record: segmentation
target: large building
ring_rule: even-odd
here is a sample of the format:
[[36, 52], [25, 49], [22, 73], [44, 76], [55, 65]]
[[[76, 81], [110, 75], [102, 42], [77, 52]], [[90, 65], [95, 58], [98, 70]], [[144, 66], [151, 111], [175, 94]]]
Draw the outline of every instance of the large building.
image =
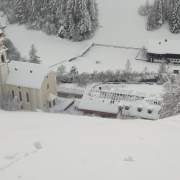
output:
[[180, 41], [176, 40], [170, 40], [164, 39], [166, 40], [149, 40], [148, 48], [147, 51], [148, 61], [153, 62], [162, 62], [164, 60], [170, 63], [179, 64], [180, 64]]
[[113, 89], [109, 90], [102, 88], [102, 85], [98, 85], [86, 90], [80, 103], [78, 109], [82, 110], [84, 113], [89, 114], [95, 114], [99, 115], [103, 117], [112, 117], [117, 118], [115, 117], [121, 116], [125, 118], [133, 117], [138, 118], [150, 119], [155, 120], [159, 119], [159, 115], [161, 99], [157, 95], [151, 94], [147, 94], [138, 92], [122, 90], [123, 91], [114, 91]]
[[14, 102], [17, 102], [19, 109], [29, 110], [31, 111], [35, 111], [39, 109], [45, 111], [46, 111], [56, 105], [57, 94], [56, 83], [56, 75], [48, 68], [40, 64], [35, 64], [26, 62], [14, 61], [10, 61], [12, 62], [7, 61], [7, 55], [6, 53], [7, 49], [2, 42], [3, 38], [1, 34], [0, 41], [0, 97], [4, 96], [7, 94], [11, 96]]

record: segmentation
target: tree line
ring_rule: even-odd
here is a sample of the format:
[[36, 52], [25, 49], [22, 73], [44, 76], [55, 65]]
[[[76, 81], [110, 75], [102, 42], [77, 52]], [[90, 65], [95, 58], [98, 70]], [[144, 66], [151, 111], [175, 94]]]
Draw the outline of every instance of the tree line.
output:
[[97, 4], [95, 0], [12, 0], [0, 0], [1, 5], [0, 10], [4, 11], [10, 23], [18, 22], [21, 26], [21, 24], [25, 24], [28, 29], [41, 30], [46, 33], [50, 35], [56, 35], [58, 34], [61, 38], [65, 38], [72, 41], [80, 41], [88, 39], [92, 37], [95, 33], [98, 27], [98, 9]]
[[57, 79], [57, 83], [76, 83], [80, 86], [85, 86], [88, 84], [96, 82], [131, 82], [142, 82], [148, 80], [156, 80], [158, 75], [158, 74], [154, 72], [150, 72], [146, 66], [142, 72], [133, 71], [131, 68], [131, 64], [129, 60], [127, 60], [125, 69], [123, 70], [118, 70], [114, 71], [110, 70], [99, 72], [95, 71], [92, 73], [88, 73], [84, 72], [82, 73], [78, 73], [78, 71], [77, 67], [73, 66], [68, 73], [66, 70], [66, 66], [62, 65], [57, 69], [56, 75]]

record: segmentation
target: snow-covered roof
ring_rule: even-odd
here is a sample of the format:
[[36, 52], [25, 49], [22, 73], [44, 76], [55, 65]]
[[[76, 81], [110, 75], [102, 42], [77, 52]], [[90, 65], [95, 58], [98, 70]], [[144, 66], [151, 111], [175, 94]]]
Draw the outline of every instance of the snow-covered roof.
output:
[[[82, 110], [88, 110], [97, 112], [101, 112], [113, 114], [118, 114], [118, 107], [120, 106], [124, 107], [125, 106], [131, 107], [127, 110], [123, 109], [123, 113], [128, 113], [129, 117], [130, 116], [140, 117], [148, 119], [153, 119], [155, 120], [159, 118], [159, 114], [158, 113], [160, 109], [160, 105], [156, 104], [158, 103], [152, 103], [157, 101], [156, 97], [152, 98], [152, 102], [147, 101], [146, 97], [145, 99], [133, 100], [133, 96], [131, 100], [126, 99], [126, 95], [124, 99], [125, 100], [119, 100], [112, 98], [114, 97], [108, 98], [103, 98], [102, 96], [98, 96], [98, 93], [100, 92], [95, 92], [91, 94], [89, 93], [90, 91], [90, 89], [86, 89], [86, 90], [80, 103], [78, 108]], [[144, 109], [140, 112], [138, 112], [137, 109], [138, 107], [142, 107]], [[149, 106], [150, 107], [152, 107], [152, 113], [148, 113]]]
[[29, 63], [25, 62], [15, 61], [11, 61], [9, 64], [9, 71], [10, 71], [6, 81], [6, 84], [18, 86], [31, 88], [40, 89], [43, 82], [45, 76], [51, 72], [50, 69], [40, 64]]
[[180, 41], [176, 40], [155, 40], [151, 39], [150, 41], [149, 39], [148, 52], [149, 53], [164, 54], [180, 54]]
[[81, 109], [89, 110], [94, 111], [104, 112], [108, 113], [117, 114], [118, 112], [118, 105], [114, 104], [111, 104], [110, 106], [111, 99], [105, 99], [94, 97], [92, 97], [88, 95], [89, 91], [89, 89], [86, 89], [84, 93], [83, 97], [80, 103], [78, 108]]
[[52, 101], [56, 99], [58, 97], [56, 95], [49, 93], [48, 99], [46, 100], [51, 101]]

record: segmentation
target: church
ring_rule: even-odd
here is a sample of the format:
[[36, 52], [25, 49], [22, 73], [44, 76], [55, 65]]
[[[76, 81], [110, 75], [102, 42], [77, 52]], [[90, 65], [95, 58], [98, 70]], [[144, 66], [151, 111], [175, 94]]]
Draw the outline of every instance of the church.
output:
[[57, 99], [56, 77], [55, 73], [48, 68], [40, 64], [29, 63], [27, 62], [13, 61], [9, 62], [7, 59], [7, 48], [3, 44], [3, 35], [0, 29], [0, 97], [4, 96], [8, 94], [18, 105], [18, 109], [28, 110], [29, 111], [35, 111], [39, 110], [46, 111], [56, 105]]

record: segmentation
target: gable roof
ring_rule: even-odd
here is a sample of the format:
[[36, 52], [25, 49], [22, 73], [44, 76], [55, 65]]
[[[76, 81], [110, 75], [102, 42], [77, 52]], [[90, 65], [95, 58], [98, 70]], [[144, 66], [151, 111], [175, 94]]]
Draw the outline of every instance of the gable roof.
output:
[[150, 41], [149, 39], [148, 49], [148, 53], [163, 54], [180, 54], [180, 41], [176, 40], [155, 40], [151, 39]]
[[30, 88], [40, 89], [43, 82], [45, 76], [51, 72], [51, 70], [41, 64], [37, 64], [25, 62], [15, 61], [11, 61], [9, 64], [9, 74], [6, 81], [6, 84], [18, 86]]

